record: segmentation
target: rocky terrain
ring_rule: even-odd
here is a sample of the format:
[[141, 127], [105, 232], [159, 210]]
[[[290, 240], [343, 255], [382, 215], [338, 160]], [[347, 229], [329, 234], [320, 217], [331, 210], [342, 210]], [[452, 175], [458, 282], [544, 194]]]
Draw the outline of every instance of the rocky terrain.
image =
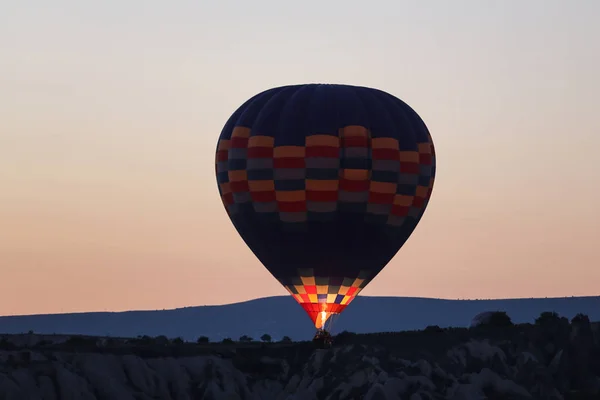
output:
[[422, 331], [357, 335], [345, 332], [338, 335], [332, 348], [319, 350], [310, 342], [286, 342], [270, 343], [250, 342], [190, 343], [162, 338], [143, 338], [131, 339], [45, 336], [30, 334], [0, 336], [0, 399], [13, 400], [40, 399], [105, 399], [109, 400], [160, 399], [239, 399], [253, 400], [330, 399], [364, 399], [369, 400], [404, 399], [600, 399], [600, 324], [591, 323], [586, 316], [578, 315], [571, 321], [547, 312], [532, 324], [513, 325], [505, 320], [491, 320], [470, 329], [429, 327]]

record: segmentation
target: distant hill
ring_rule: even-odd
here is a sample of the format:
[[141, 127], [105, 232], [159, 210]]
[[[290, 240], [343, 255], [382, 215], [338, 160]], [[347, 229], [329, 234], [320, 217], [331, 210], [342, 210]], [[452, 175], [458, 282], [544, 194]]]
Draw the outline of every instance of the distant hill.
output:
[[[314, 333], [312, 323], [298, 304], [289, 296], [276, 296], [227, 305], [189, 307], [170, 310], [55, 314], [0, 317], [0, 333], [23, 333], [31, 330], [37, 333], [78, 334], [104, 336], [135, 337], [139, 335], [181, 337], [187, 340], [194, 340], [203, 334], [214, 340], [230, 337], [236, 339], [244, 334], [256, 338], [267, 332], [276, 340], [286, 335], [296, 340], [309, 339]], [[570, 319], [578, 313], [584, 313], [593, 321], [600, 321], [600, 296], [592, 297], [546, 298], [489, 300], [450, 300], [398, 297], [358, 297], [335, 322], [333, 328], [334, 333], [346, 330], [358, 333], [365, 333], [421, 329], [429, 325], [467, 327], [475, 315], [481, 312], [499, 310], [507, 312], [515, 323], [532, 322], [542, 311], [553, 311]]]

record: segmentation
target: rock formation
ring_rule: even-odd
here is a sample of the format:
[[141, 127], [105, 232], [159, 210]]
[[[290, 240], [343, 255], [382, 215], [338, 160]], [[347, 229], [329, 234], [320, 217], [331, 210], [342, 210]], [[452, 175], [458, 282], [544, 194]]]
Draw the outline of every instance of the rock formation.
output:
[[444, 329], [432, 327], [419, 331], [358, 335], [347, 333], [339, 334], [332, 349], [317, 349], [309, 342], [283, 343], [183, 343], [145, 338], [131, 339], [77, 337], [69, 338], [28, 334], [0, 336], [0, 399], [13, 400], [103, 399], [107, 400], [196, 399], [284, 400], [351, 399], [377, 400], [394, 399], [424, 400], [429, 399], [600, 399], [600, 329], [583, 316], [568, 320], [550, 316], [533, 324], [496, 327], [484, 325], [469, 329]]

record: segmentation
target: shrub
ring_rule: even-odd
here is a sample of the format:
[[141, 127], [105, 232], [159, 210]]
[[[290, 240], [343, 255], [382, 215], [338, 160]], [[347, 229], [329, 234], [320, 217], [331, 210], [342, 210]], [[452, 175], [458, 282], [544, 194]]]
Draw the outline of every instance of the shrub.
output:
[[164, 335], [158, 335], [154, 340], [155, 343], [159, 345], [166, 345], [169, 343], [169, 339]]
[[155, 339], [147, 335], [142, 335], [144, 336], [138, 336], [137, 340], [136, 338], [135, 341], [137, 343], [143, 345], [150, 345], [155, 343]]
[[180, 345], [184, 343], [184, 340], [180, 337], [176, 337], [178, 338], [173, 339], [172, 343], [176, 345]]
[[428, 325], [424, 330], [424, 332], [429, 332], [440, 333], [444, 332], [444, 329], [439, 327], [438, 325]]
[[268, 334], [263, 334], [260, 339], [264, 342], [270, 342], [272, 341], [272, 337]]
[[232, 344], [235, 342], [230, 338], [224, 338], [222, 341], [223, 344]]
[[281, 340], [282, 343], [291, 343], [292, 341], [292, 339], [288, 336], [284, 336]]
[[506, 312], [502, 311], [495, 311], [490, 314], [489, 318], [486, 322], [482, 324], [483, 326], [500, 327], [505, 327], [514, 325], [513, 324], [511, 319]]
[[350, 343], [355, 339], [356, 335], [355, 333], [346, 331], [342, 331], [337, 335], [335, 337], [335, 343], [343, 344], [347, 344]]
[[561, 318], [560, 317], [557, 312], [552, 312], [546, 311], [548, 312], [542, 312], [539, 317], [535, 319], [535, 325], [545, 325], [551, 323], [555, 323], [559, 322]]
[[590, 322], [589, 318], [587, 315], [580, 313], [579, 313], [573, 317], [571, 321], [571, 324], [575, 324], [582, 323], [589, 324]]
[[209, 338], [206, 336], [201, 336], [197, 339], [197, 343], [200, 344], [209, 343]]

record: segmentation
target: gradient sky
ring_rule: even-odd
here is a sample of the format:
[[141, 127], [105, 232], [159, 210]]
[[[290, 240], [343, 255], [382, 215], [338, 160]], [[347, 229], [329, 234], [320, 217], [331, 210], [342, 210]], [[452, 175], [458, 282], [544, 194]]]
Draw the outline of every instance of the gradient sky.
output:
[[433, 196], [423, 220], [405, 246], [362, 294], [459, 298], [483, 298], [600, 295], [600, 220], [599, 111], [600, 75], [600, 1], [571, 0], [335, 1], [134, 1], [26, 0], [1, 2], [0, 11], [0, 315], [103, 310], [158, 309], [194, 305], [226, 303], [287, 293], [256, 259], [232, 227], [218, 195], [213, 169], [215, 142], [226, 119], [249, 96], [273, 86], [310, 82], [346, 83], [381, 88], [403, 99], [421, 115], [434, 137], [439, 170]]

